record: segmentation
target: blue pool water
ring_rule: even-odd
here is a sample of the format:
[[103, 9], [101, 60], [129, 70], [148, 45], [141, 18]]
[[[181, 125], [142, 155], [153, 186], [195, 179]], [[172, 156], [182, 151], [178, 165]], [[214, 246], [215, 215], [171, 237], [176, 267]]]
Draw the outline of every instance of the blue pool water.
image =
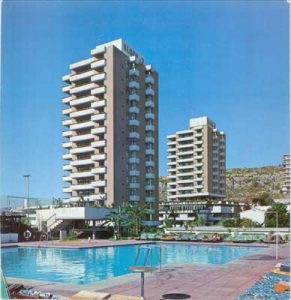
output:
[[[129, 267], [133, 265], [137, 251], [140, 246], [136, 245], [79, 249], [51, 248], [34, 248], [20, 247], [6, 248], [2, 249], [2, 268], [5, 276], [23, 278], [78, 284], [87, 284], [130, 273]], [[216, 264], [224, 264], [259, 250], [261, 248], [255, 247], [226, 246], [216, 245], [211, 246], [203, 245], [171, 244], [161, 245], [162, 251], [162, 265], [175, 264], [189, 264], [193, 263]], [[159, 248], [154, 246], [154, 244], [148, 244], [152, 249], [152, 265], [159, 266]], [[140, 256], [141, 260], [137, 262], [137, 265], [143, 264], [146, 249], [142, 249]]]

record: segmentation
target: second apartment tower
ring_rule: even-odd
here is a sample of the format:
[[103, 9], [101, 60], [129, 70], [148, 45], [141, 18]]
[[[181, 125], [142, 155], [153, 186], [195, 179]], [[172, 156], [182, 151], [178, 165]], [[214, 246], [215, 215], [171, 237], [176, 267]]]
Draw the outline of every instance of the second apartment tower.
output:
[[158, 75], [151, 65], [145, 65], [143, 57], [126, 44], [122, 38], [99, 46], [92, 50], [90, 58], [74, 63], [70, 65], [70, 73], [62, 78], [67, 85], [62, 89], [64, 93], [69, 94], [62, 101], [68, 107], [62, 111], [66, 118], [62, 124], [68, 128], [62, 134], [67, 139], [62, 146], [68, 150], [62, 157], [67, 161], [63, 168], [67, 173], [62, 179], [69, 184], [63, 190], [68, 195], [68, 201], [73, 202], [78, 201], [82, 195], [87, 200], [102, 206], [116, 207], [127, 201], [140, 204], [150, 204], [153, 216], [157, 214], [158, 187]]
[[176, 134], [168, 136], [168, 183], [168, 193], [167, 197], [169, 202], [182, 202], [186, 203], [214, 199], [220, 199], [225, 197], [225, 134], [217, 129], [215, 123], [207, 117], [199, 117], [201, 118], [190, 119], [190, 128], [186, 130], [176, 132]]

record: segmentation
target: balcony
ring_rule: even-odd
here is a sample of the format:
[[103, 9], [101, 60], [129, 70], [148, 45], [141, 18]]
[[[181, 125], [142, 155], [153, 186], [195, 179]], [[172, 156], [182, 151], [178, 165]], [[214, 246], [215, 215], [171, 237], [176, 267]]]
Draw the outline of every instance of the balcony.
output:
[[73, 147], [73, 143], [71, 142], [65, 142], [61, 145], [63, 145], [63, 148], [72, 148]]
[[146, 149], [145, 152], [146, 155], [154, 155], [155, 154], [155, 150], [153, 149]]
[[67, 188], [63, 188], [63, 192], [66, 193], [71, 193], [72, 191], [71, 187], [65, 187]]
[[74, 98], [71, 96], [67, 97], [66, 97], [62, 99], [62, 103], [66, 104], [70, 103], [70, 101]]
[[176, 162], [175, 161], [171, 162], [173, 161], [167, 163], [168, 166], [175, 166], [176, 164]]
[[137, 195], [130, 195], [129, 197], [129, 201], [139, 201], [140, 199], [141, 198]]
[[66, 82], [70, 82], [70, 80], [71, 74], [66, 74], [68, 75], [64, 75], [62, 78], [62, 80]]
[[153, 161], [146, 161], [145, 163], [146, 167], [154, 167], [155, 166], [155, 162]]
[[70, 129], [73, 130], [82, 129], [87, 128], [94, 127], [95, 123], [91, 121], [85, 121], [87, 122], [78, 123], [70, 125]]
[[129, 75], [132, 76], [137, 76], [137, 78], [140, 74], [138, 69], [134, 68], [130, 69], [129, 70]]
[[94, 189], [94, 187], [92, 183], [88, 184], [82, 184], [72, 185], [71, 188], [73, 190], [83, 190]]
[[203, 143], [203, 141], [201, 140], [197, 140], [199, 141], [195, 140], [194, 143], [196, 145], [202, 145]]
[[203, 170], [196, 170], [195, 169], [194, 174], [203, 174]]
[[72, 166], [68, 164], [64, 165], [63, 166], [63, 170], [66, 171], [71, 171], [72, 170]]
[[129, 113], [134, 113], [138, 114], [140, 111], [138, 107], [132, 106], [130, 107], [129, 108]]
[[91, 55], [97, 55], [104, 54], [106, 50], [105, 46], [97, 46], [95, 49], [91, 50]]
[[193, 176], [193, 172], [191, 171], [192, 172], [186, 172], [180, 173], [176, 176], [178, 177]]
[[71, 177], [74, 178], [79, 178], [92, 177], [92, 171], [89, 171], [85, 172], [79, 172], [71, 173]]
[[62, 88], [62, 92], [66, 93], [70, 93], [70, 89], [73, 87], [71, 85], [67, 85], [69, 86], [66, 86]]
[[72, 154], [68, 153], [67, 153], [63, 155], [62, 154], [62, 158], [65, 160], [69, 160], [72, 159]]
[[136, 157], [130, 157], [129, 159], [129, 163], [138, 164], [140, 163], [140, 159]]
[[151, 88], [146, 88], [145, 93], [147, 95], [154, 96], [155, 93], [153, 89]]
[[104, 127], [96, 127], [98, 128], [93, 128], [91, 131], [92, 134], [96, 134], [96, 135], [105, 133], [106, 132], [106, 128]]
[[102, 81], [106, 79], [106, 77], [105, 73], [99, 73], [101, 74], [97, 74], [91, 77], [91, 81], [94, 82]]
[[140, 123], [139, 120], [135, 119], [130, 119], [129, 121], [129, 125], [132, 126], [139, 126]]
[[188, 179], [186, 180], [178, 180], [177, 183], [180, 184], [189, 184], [193, 183], [193, 179]]
[[155, 197], [151, 196], [147, 196], [146, 198], [146, 202], [150, 202], [151, 203], [155, 202]]
[[136, 81], [134, 80], [130, 80], [132, 81], [129, 81], [128, 87], [131, 88], [139, 89], [140, 88], [140, 84]]
[[146, 185], [145, 188], [147, 190], [151, 190], [151, 191], [155, 189], [154, 185]]
[[78, 166], [87, 165], [94, 164], [93, 160], [91, 159], [84, 159], [80, 160], [74, 160], [70, 162], [70, 165], [74, 166]]
[[74, 148], [70, 150], [70, 153], [75, 154], [84, 153], [91, 152], [95, 151], [93, 150], [95, 149], [90, 146], [88, 146], [86, 147]]
[[132, 101], [139, 101], [140, 99], [139, 95], [135, 94], [130, 94], [128, 97], [129, 100]]
[[99, 140], [101, 141], [96, 141], [91, 144], [93, 148], [94, 146], [94, 148], [105, 147], [106, 145], [106, 141], [104, 140]]
[[186, 137], [178, 137], [178, 139], [176, 139], [180, 142], [187, 141], [193, 141], [193, 136], [190, 136]]
[[101, 59], [103, 60], [94, 61], [96, 62], [91, 63], [91, 68], [96, 69], [104, 67], [106, 64], [106, 63], [105, 59]]
[[154, 131], [155, 128], [154, 125], [146, 125], [145, 127], [146, 131]]
[[138, 132], [129, 132], [129, 138], [134, 138], [138, 139], [140, 136]]
[[180, 170], [193, 169], [194, 167], [195, 166], [191, 164], [191, 165], [178, 166], [177, 169]]
[[95, 182], [92, 184], [94, 187], [105, 187], [106, 185], [106, 181], [104, 180], [99, 180]]
[[95, 161], [101, 161], [106, 159], [106, 154], [104, 153], [100, 154], [97, 154], [92, 156], [92, 159]]
[[72, 101], [71, 100], [71, 105], [74, 106], [83, 105], [81, 104], [91, 103], [93, 101], [97, 100], [97, 98], [93, 96], [86, 96], [88, 97], [84, 97], [76, 99]]
[[93, 121], [98, 121], [105, 120], [106, 116], [105, 113], [100, 113], [102, 114], [97, 114], [92, 116], [91, 119]]
[[146, 119], [152, 119], [153, 121], [154, 117], [154, 114], [152, 113], [146, 113], [145, 116]]
[[136, 170], [130, 170], [129, 173], [130, 176], [140, 176], [140, 171]]
[[[91, 103], [91, 107], [93, 108], [97, 108], [104, 107], [106, 104], [105, 100], [98, 100], [98, 101]], [[96, 100], [98, 99], [94, 97]]]
[[70, 67], [71, 70], [77, 69], [88, 65], [96, 61], [96, 58], [90, 58], [85, 60], [84, 60], [71, 64]]
[[90, 90], [94, 91], [95, 88], [96, 90], [97, 85], [94, 83], [90, 83], [88, 84], [84, 84], [84, 85], [72, 88], [70, 91], [71, 94], [75, 94]]
[[145, 103], [145, 107], [149, 107], [154, 108], [154, 101], [150, 100], [146, 100]]
[[63, 176], [63, 181], [66, 182], [71, 182], [72, 180], [71, 176]]
[[139, 145], [136, 145], [132, 144], [134, 145], [129, 145], [129, 150], [132, 151], [139, 151], [140, 149]]
[[106, 93], [106, 87], [102, 86], [104, 87], [99, 87], [92, 90], [91, 91], [92, 96], [93, 95], [98, 94], [102, 94]]
[[155, 178], [155, 174], [153, 173], [146, 173], [146, 179], [154, 179]]
[[154, 143], [155, 140], [154, 137], [145, 137], [145, 142], [148, 143]]
[[183, 145], [179, 144], [177, 146], [178, 149], [185, 149], [190, 148], [188, 149], [193, 149], [193, 144], [181, 144]]
[[129, 183], [129, 188], [133, 189], [137, 189], [140, 188], [140, 184], [138, 183]]
[[69, 137], [73, 135], [73, 131], [69, 130], [70, 131], [63, 131], [62, 136], [65, 137]]
[[91, 70], [80, 74], [74, 75], [72, 75], [70, 79], [71, 81], [72, 82], [73, 82], [84, 79], [89, 78], [94, 75], [98, 73], [94, 70]]
[[193, 154], [193, 151], [184, 151], [182, 152], [178, 152], [178, 154], [176, 154], [180, 157], [183, 156], [187, 156]]
[[81, 117], [81, 116], [92, 115], [95, 111], [94, 109], [90, 108], [88, 109], [86, 109], [72, 112], [70, 115], [70, 118]]
[[[168, 147], [167, 152], [176, 152], [176, 148], [174, 147], [173, 148], [169, 148]], [[170, 154], [170, 155], [174, 155], [175, 154]], [[175, 155], [175, 156], [176, 156], [177, 155]]]
[[147, 75], [149, 76], [146, 76], [145, 81], [146, 84], [154, 84], [154, 79], [151, 75]]
[[180, 163], [184, 163], [189, 162], [193, 163], [193, 157], [189, 158], [181, 159], [177, 159], [177, 162]]
[[95, 174], [105, 174], [106, 172], [106, 168], [104, 167], [100, 167], [92, 169], [92, 173]]

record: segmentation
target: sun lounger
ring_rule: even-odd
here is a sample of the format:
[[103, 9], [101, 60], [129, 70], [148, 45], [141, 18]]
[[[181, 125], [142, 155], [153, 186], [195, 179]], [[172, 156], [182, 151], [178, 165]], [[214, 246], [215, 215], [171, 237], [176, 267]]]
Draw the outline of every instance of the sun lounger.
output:
[[272, 274], [273, 273], [281, 275], [290, 276], [290, 272], [285, 272], [280, 270], [280, 268], [273, 268], [272, 270]]
[[72, 296], [69, 297], [69, 300], [98, 300], [109, 299], [110, 295], [109, 293], [99, 292], [81, 291], [76, 294]]
[[109, 300], [144, 300], [144, 298], [143, 297], [133, 296], [117, 295], [112, 295]]

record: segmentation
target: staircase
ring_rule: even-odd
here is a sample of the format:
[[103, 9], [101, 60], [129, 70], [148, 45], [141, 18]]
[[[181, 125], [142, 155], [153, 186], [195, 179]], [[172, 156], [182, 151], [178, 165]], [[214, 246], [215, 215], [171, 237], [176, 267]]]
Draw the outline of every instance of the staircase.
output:
[[72, 220], [57, 220], [50, 226], [49, 231], [58, 231], [66, 229], [72, 222]]

